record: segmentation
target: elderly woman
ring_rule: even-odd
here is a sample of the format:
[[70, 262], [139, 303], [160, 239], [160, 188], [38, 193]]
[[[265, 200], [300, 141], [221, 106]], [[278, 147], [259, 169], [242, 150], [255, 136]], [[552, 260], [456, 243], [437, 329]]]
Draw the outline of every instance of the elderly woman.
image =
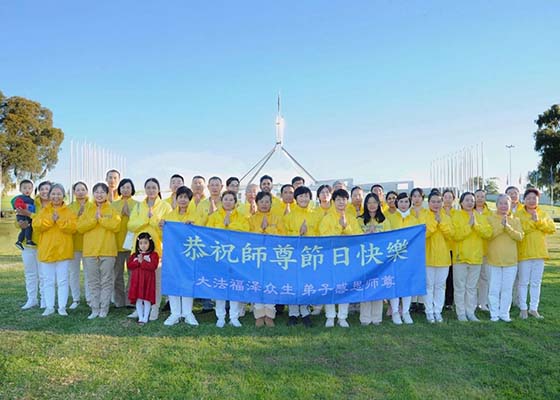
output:
[[77, 226], [76, 216], [64, 203], [64, 187], [59, 184], [52, 184], [48, 196], [51, 203], [44, 207], [33, 220], [33, 229], [39, 233], [38, 250], [38, 259], [41, 265], [41, 270], [44, 277], [44, 293], [46, 309], [42, 315], [48, 316], [54, 313], [55, 297], [55, 281], [58, 288], [58, 313], [63, 316], [67, 316], [66, 308], [68, 297], [68, 273], [70, 263], [74, 256], [73, 249], [73, 236]]
[[492, 236], [488, 242], [488, 249], [487, 253], [488, 261], [489, 283], [489, 293], [488, 297], [491, 321], [496, 322], [501, 319], [506, 322], [511, 322], [509, 314], [512, 300], [512, 294], [514, 281], [517, 273], [517, 263], [518, 259], [517, 248], [517, 244], [523, 239], [523, 231], [519, 219], [510, 214], [511, 201], [508, 195], [500, 194], [496, 201], [497, 211], [488, 217], [488, 221], [492, 228]]

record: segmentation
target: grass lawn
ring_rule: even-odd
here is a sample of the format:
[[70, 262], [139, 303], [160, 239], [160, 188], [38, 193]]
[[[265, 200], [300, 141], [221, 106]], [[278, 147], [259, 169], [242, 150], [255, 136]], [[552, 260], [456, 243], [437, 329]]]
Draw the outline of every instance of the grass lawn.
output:
[[395, 326], [386, 319], [381, 326], [361, 327], [355, 313], [350, 319], [351, 329], [336, 328], [329, 330], [323, 328], [324, 316], [315, 317], [316, 327], [309, 329], [299, 326], [287, 328], [285, 315], [277, 318], [277, 328], [256, 330], [252, 314], [242, 318], [243, 328], [214, 328], [214, 315], [196, 315], [202, 325], [194, 329], [183, 324], [165, 328], [162, 323], [168, 313], [162, 313], [159, 321], [140, 327], [125, 317], [130, 310], [112, 310], [106, 320], [87, 321], [89, 310], [83, 305], [66, 317], [41, 317], [38, 309], [22, 312], [19, 308], [25, 299], [22, 265], [18, 257], [0, 256], [0, 399], [150, 399], [154, 398], [201, 399], [426, 399], [551, 399], [560, 397], [560, 249], [560, 234], [551, 239], [554, 259], [547, 265], [543, 286], [541, 311], [546, 320], [518, 320], [518, 309], [512, 310], [513, 323], [489, 323], [487, 313], [479, 312], [482, 323], [460, 323], [448, 312], [444, 313], [445, 323], [431, 326], [418, 314], [413, 326]]

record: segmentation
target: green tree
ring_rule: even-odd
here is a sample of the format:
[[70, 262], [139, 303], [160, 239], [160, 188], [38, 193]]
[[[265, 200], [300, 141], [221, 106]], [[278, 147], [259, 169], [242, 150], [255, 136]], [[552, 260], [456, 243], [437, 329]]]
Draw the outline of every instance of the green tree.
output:
[[529, 175], [540, 185], [553, 185], [558, 182], [558, 166], [560, 162], [560, 105], [556, 104], [538, 116], [536, 122], [538, 129], [534, 132], [535, 144], [535, 149], [539, 154], [541, 158], [536, 171], [534, 171]]
[[499, 187], [497, 182], [499, 178], [495, 177], [491, 177], [487, 179], [486, 179], [484, 188], [487, 194], [499, 194]]
[[58, 160], [58, 153], [65, 134], [61, 129], [53, 127], [52, 112], [37, 102], [21, 97], [6, 97], [0, 91], [0, 158], [2, 174], [2, 179], [6, 186], [14, 179], [28, 178], [35, 180], [44, 177], [48, 171], [53, 169]]

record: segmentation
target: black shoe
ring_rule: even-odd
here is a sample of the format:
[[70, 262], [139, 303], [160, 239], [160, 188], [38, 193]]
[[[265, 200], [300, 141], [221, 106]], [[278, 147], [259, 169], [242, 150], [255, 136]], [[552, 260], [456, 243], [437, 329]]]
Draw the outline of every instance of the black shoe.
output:
[[35, 247], [37, 246], [36, 243], [31, 240], [27, 240], [26, 243], [29, 246]]
[[425, 313], [425, 305], [422, 303], [418, 303], [417, 306], [417, 312], [420, 313]]
[[304, 317], [303, 316], [302, 321], [304, 326], [308, 328], [311, 328], [313, 326], [310, 315], [308, 315]]
[[283, 314], [285, 309], [285, 305], [283, 305], [277, 304], [276, 306], [275, 304], [276, 313], [277, 315], [281, 315]]
[[290, 316], [287, 323], [288, 326], [295, 326], [298, 322], [298, 318], [294, 316]]
[[416, 303], [411, 303], [411, 305], [409, 311], [411, 313], [417, 313], [418, 311], [418, 304]]
[[15, 243], [15, 247], [22, 251], [24, 250], [24, 248], [21, 242], [20, 243], [19, 241]]
[[163, 307], [162, 310], [163, 311], [170, 311], [170, 304], [168, 300]]

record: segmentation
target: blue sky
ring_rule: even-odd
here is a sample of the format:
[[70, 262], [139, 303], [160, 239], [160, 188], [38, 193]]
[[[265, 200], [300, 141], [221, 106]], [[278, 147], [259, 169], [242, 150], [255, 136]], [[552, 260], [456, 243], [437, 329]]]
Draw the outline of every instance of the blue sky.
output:
[[[56, 125], [65, 131], [67, 139], [91, 140], [128, 158], [127, 175], [140, 181], [153, 174], [165, 181], [172, 172], [181, 172], [188, 178], [194, 174], [241, 175], [273, 146], [276, 94], [281, 90], [286, 124], [286, 148], [318, 178], [351, 177], [363, 182], [414, 179], [419, 185], [429, 185], [430, 160], [484, 141], [487, 176], [499, 176], [504, 185], [509, 164], [505, 144], [515, 144], [513, 177], [535, 168], [539, 158], [533, 150], [534, 118], [560, 99], [558, 38], [560, 3], [552, 1], [408, 2], [379, 1], [193, 2], [176, 1], [158, 2], [125, 1], [113, 2], [47, 2], [19, 1], [0, 4], [2, 43], [0, 66], [3, 94], [24, 96], [38, 101], [53, 111]], [[67, 143], [52, 177], [59, 180], [69, 179]], [[271, 167], [273, 174], [281, 168]]]

